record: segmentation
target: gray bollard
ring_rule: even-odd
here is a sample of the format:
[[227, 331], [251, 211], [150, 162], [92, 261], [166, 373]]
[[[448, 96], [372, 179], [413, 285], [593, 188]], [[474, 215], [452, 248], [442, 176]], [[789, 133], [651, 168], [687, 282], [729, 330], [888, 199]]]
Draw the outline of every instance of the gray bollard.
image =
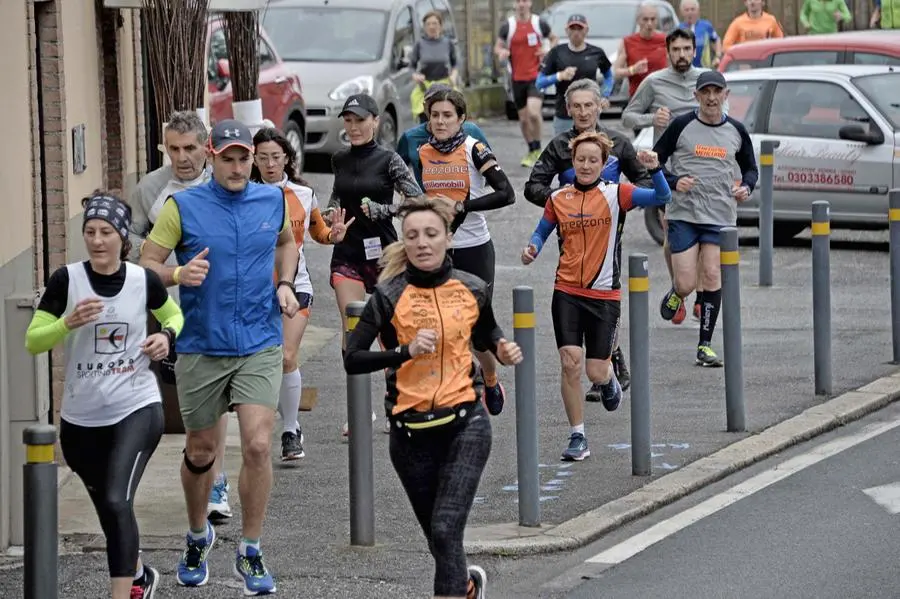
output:
[[732, 226], [721, 229], [720, 244], [720, 264], [722, 283], [722, 312], [725, 378], [726, 428], [727, 432], [742, 432], [746, 430], [746, 420], [744, 396], [744, 385], [742, 365], [742, 338], [739, 257], [739, 243], [738, 230]]
[[770, 140], [761, 141], [759, 165], [760, 196], [759, 215], [759, 287], [769, 287], [773, 285], [773, 266], [774, 222], [773, 189], [774, 179], [774, 149], [779, 146], [781, 142]]
[[892, 332], [893, 364], [900, 364], [900, 189], [894, 189], [889, 192], [890, 257], [891, 301]]
[[[373, 437], [371, 386], [371, 374], [361, 374], [359, 375], [347, 375], [347, 399], [349, 438], [349, 473], [350, 527], [351, 545], [360, 546], [375, 546], [374, 486]], [[348, 325], [347, 337], [352, 333], [365, 306], [365, 302], [350, 302], [346, 309]]]
[[513, 291], [513, 307], [514, 341], [522, 348], [523, 360], [515, 368], [516, 435], [517, 447], [518, 496], [519, 526], [539, 527], [541, 523], [538, 433], [538, 424], [536, 398], [536, 354], [534, 305], [533, 288], [525, 286], [516, 286]]
[[814, 362], [815, 391], [817, 395], [829, 395], [832, 390], [831, 323], [830, 258], [830, 222], [829, 203], [825, 201], [814, 201], [812, 205], [812, 251]]
[[58, 594], [58, 512], [57, 465], [54, 460], [54, 447], [56, 439], [56, 428], [51, 425], [34, 425], [23, 431], [23, 440], [26, 447], [26, 462], [23, 467], [24, 539], [24, 599], [56, 599]]
[[649, 280], [647, 255], [642, 253], [629, 254], [628, 270], [629, 310], [629, 346], [632, 382], [630, 390], [631, 444], [632, 474], [638, 476], [651, 476], [651, 439], [649, 361], [650, 357], [649, 334]]

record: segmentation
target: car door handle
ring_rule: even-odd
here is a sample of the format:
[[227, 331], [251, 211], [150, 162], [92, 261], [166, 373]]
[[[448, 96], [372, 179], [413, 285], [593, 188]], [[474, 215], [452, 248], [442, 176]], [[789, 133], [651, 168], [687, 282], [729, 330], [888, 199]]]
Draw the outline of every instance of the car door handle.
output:
[[275, 76], [274, 83], [279, 84], [285, 83], [287, 81], [287, 77], [282, 75], [276, 77]]

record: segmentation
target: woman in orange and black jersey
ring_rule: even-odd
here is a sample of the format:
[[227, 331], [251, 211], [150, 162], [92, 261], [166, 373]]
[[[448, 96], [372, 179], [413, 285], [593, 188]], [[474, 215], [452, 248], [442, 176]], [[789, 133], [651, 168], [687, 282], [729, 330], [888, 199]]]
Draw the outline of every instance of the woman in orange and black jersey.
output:
[[[544, 214], [522, 255], [522, 262], [527, 265], [534, 261], [553, 230], [558, 228], [561, 244], [551, 309], [556, 340], [561, 359], [561, 392], [571, 429], [568, 444], [562, 455], [564, 461], [580, 461], [590, 455], [584, 431], [582, 396], [588, 401], [601, 401], [609, 412], [617, 409], [622, 397], [622, 390], [613, 372], [610, 359], [619, 324], [620, 308], [621, 237], [627, 212], [637, 206], [659, 206], [670, 202], [671, 192], [654, 152], [640, 151], [637, 158], [651, 175], [654, 189], [637, 188], [633, 184], [604, 181], [601, 174], [613, 144], [604, 133], [584, 132], [570, 142], [576, 181], [552, 193], [545, 206]], [[581, 367], [582, 357], [586, 357], [585, 370], [592, 385], [586, 396], [582, 395]]]
[[[386, 407], [391, 424], [390, 457], [426, 537], [436, 565], [434, 581], [434, 597], [478, 599], [484, 596], [485, 574], [481, 568], [467, 566], [463, 543], [464, 529], [491, 446], [491, 424], [479, 397], [483, 390], [476, 388], [470, 343], [474, 340], [489, 348], [502, 364], [519, 364], [523, 355], [518, 345], [506, 340], [495, 320], [485, 281], [454, 268], [447, 253], [451, 243], [450, 225], [454, 217], [443, 203], [433, 199], [408, 200], [400, 206], [401, 240], [385, 248], [380, 279], [346, 345], [345, 368], [350, 375], [387, 369]], [[377, 352], [369, 349], [379, 336], [385, 349]]]

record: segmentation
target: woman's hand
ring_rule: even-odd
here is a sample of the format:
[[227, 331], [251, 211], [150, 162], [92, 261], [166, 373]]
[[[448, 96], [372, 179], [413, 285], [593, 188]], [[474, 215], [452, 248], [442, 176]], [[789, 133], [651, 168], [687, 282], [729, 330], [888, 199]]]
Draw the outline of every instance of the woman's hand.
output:
[[413, 80], [418, 83], [424, 83], [426, 80], [425, 75], [421, 73], [414, 73], [412, 76]]
[[429, 329], [420, 329], [415, 338], [408, 346], [409, 352], [411, 357], [415, 357], [422, 354], [434, 353], [438, 338], [437, 331]]
[[538, 250], [532, 243], [522, 250], [521, 260], [524, 265], [529, 265], [535, 261], [538, 254]]
[[355, 221], [355, 217], [351, 218], [348, 222], [344, 222], [346, 215], [346, 210], [339, 208], [334, 210], [331, 216], [332, 223], [331, 226], [331, 237], [332, 243], [340, 243], [344, 238], [348, 228]]
[[497, 346], [497, 356], [501, 363], [505, 365], [516, 365], [520, 363], [524, 357], [521, 349], [515, 342], [511, 342], [505, 339], [500, 339]]
[[658, 168], [659, 164], [657, 153], [650, 150], [641, 150], [636, 154], [639, 161], [646, 169], [651, 170]]
[[102, 312], [104, 307], [102, 300], [98, 298], [90, 298], [81, 300], [77, 303], [72, 313], [65, 317], [64, 322], [66, 326], [69, 330], [74, 330], [84, 325], [97, 320]]
[[159, 361], [163, 359], [168, 355], [170, 351], [168, 334], [160, 333], [155, 333], [146, 338], [142, 345], [142, 352], [154, 361]]

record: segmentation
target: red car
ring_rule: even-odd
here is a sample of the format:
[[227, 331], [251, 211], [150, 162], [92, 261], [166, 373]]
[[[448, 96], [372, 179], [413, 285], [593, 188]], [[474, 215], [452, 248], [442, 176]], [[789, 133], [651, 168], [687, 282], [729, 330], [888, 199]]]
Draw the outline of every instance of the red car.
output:
[[[306, 124], [306, 109], [299, 77], [288, 69], [274, 48], [265, 31], [260, 26], [259, 53], [260, 67], [258, 89], [262, 105], [263, 117], [273, 122], [285, 135], [297, 152], [301, 165], [304, 151]], [[230, 73], [224, 27], [224, 21], [219, 15], [209, 20], [207, 48], [210, 124], [233, 117]]]
[[900, 65], [900, 36], [896, 31], [882, 30], [870, 30], [818, 35], [791, 36], [743, 43], [732, 47], [724, 55], [717, 69], [721, 72], [771, 67], [832, 65], [837, 64]]

